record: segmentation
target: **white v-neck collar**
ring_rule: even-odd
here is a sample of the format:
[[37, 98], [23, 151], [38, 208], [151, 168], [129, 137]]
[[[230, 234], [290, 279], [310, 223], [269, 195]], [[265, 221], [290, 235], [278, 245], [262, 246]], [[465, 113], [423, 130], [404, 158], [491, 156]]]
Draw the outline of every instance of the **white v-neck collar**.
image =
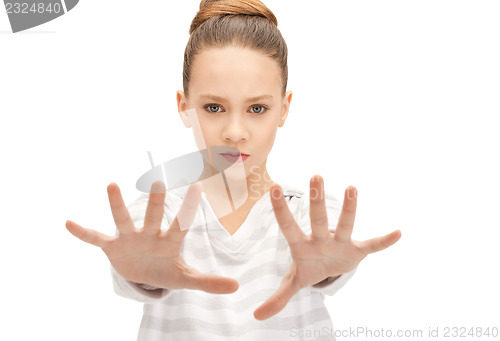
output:
[[208, 237], [213, 244], [223, 248], [225, 251], [236, 252], [248, 241], [248, 235], [254, 231], [252, 227], [257, 227], [257, 221], [263, 208], [269, 199], [270, 192], [268, 191], [256, 201], [251, 208], [247, 216], [240, 227], [231, 235], [217, 218], [204, 192], [202, 194], [205, 215], [210, 215], [206, 220], [211, 222], [206, 225]]
[[[205, 227], [206, 232], [212, 244], [222, 249], [226, 252], [236, 253], [241, 251], [248, 243], [248, 238], [256, 229], [261, 228], [258, 223], [262, 212], [266, 205], [272, 205], [270, 202], [270, 191], [268, 191], [256, 201], [250, 210], [245, 220], [232, 236], [219, 221], [208, 200], [205, 192], [201, 192], [201, 197], [200, 204], [202, 207], [207, 223]], [[283, 190], [284, 197], [288, 197], [291, 195], [301, 197], [303, 192], [291, 186], [280, 184]], [[179, 196], [183, 200], [189, 186], [186, 186], [172, 190], [172, 192]]]

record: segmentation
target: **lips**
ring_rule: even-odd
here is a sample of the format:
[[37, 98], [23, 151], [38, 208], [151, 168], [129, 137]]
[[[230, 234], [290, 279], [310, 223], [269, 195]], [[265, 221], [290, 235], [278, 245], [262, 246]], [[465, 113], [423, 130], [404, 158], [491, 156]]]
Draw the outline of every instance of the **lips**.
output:
[[[220, 155], [230, 155], [234, 157], [236, 157], [240, 156], [240, 153], [230, 153], [226, 152], [228, 153], [223, 153]], [[243, 156], [247, 156], [247, 157], [250, 155], [242, 153], [241, 154]]]
[[227, 160], [230, 162], [235, 163], [245, 161], [250, 155], [242, 153], [241, 154], [241, 159], [240, 157], [240, 153], [223, 153], [219, 154], [221, 155]]

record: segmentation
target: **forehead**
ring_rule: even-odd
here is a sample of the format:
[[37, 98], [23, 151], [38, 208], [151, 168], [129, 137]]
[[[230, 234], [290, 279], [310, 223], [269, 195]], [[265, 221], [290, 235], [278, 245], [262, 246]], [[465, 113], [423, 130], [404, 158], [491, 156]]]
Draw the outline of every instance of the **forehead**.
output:
[[257, 94], [267, 93], [274, 94], [279, 93], [281, 88], [281, 71], [277, 61], [269, 57], [258, 51], [250, 49], [238, 47], [226, 47], [222, 48], [212, 48], [206, 49], [196, 56], [192, 65], [190, 84], [190, 92], [194, 95], [208, 92], [220, 95], [231, 95], [236, 96], [239, 94]]

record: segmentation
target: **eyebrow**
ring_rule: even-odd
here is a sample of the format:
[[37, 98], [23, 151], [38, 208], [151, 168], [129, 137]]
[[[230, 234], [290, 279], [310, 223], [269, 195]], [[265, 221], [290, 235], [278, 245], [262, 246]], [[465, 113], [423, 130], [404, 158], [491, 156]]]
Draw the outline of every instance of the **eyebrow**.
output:
[[[267, 95], [262, 95], [249, 98], [246, 100], [247, 102], [256, 101], [264, 99], [273, 99], [273, 96], [271, 95], [265, 94]], [[199, 96], [201, 97], [199, 98], [208, 98], [217, 101], [223, 101], [227, 100], [223, 98], [215, 95], [207, 94], [203, 94]]]

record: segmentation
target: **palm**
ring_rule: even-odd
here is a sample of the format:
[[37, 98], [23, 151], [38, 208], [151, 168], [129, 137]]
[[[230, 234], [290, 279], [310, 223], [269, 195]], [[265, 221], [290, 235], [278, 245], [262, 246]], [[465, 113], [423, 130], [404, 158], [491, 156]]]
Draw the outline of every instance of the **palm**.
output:
[[356, 267], [368, 254], [383, 250], [397, 242], [401, 235], [399, 229], [385, 236], [362, 241], [356, 241], [351, 239], [356, 210], [356, 189], [346, 190], [341, 214], [334, 234], [328, 230], [328, 222], [324, 198], [323, 179], [319, 176], [313, 178], [310, 184], [311, 188], [310, 203], [311, 235], [305, 235], [294, 219], [282, 194], [281, 186], [275, 185], [271, 187], [271, 200], [277, 221], [290, 247], [292, 262], [285, 275], [276, 293], [267, 300], [254, 312], [254, 316], [261, 320], [269, 318], [283, 309], [291, 298], [301, 289], [315, 284], [329, 277], [334, 277], [350, 271]]
[[94, 230], [84, 228], [75, 223], [68, 221], [66, 226], [71, 233], [83, 241], [100, 247], [104, 252], [117, 272], [129, 281], [147, 284], [163, 288], [175, 289], [179, 288], [198, 289], [213, 293], [231, 293], [238, 289], [238, 283], [234, 279], [213, 275], [203, 274], [186, 264], [181, 255], [182, 242], [189, 230], [179, 226], [190, 226], [194, 218], [201, 194], [200, 186], [196, 184], [191, 186], [173, 223], [167, 231], [162, 231], [161, 227], [164, 211], [164, 203], [166, 191], [164, 184], [160, 180], [152, 185], [144, 221], [144, 226], [139, 229], [135, 228], [117, 185], [113, 184], [108, 186], [108, 193], [111, 209], [116, 226], [119, 232], [117, 236], [111, 237]]
[[[292, 263], [289, 268], [287, 273], [293, 273], [297, 285], [301, 288], [307, 287], [315, 284], [323, 280], [328, 277], [332, 277], [353, 270], [356, 266], [367, 254], [351, 242], [344, 242], [336, 240], [332, 232], [323, 240], [314, 239], [311, 235], [306, 236], [303, 242], [290, 247], [292, 255]], [[329, 273], [329, 269], [336, 269], [338, 274]]]
[[190, 270], [182, 257], [176, 249], [176, 245], [169, 239], [161, 236], [161, 233], [153, 234], [143, 230], [135, 232], [131, 234], [121, 234], [105, 246], [102, 249], [115, 269], [124, 277], [134, 282], [143, 283], [148, 283], [159, 287], [178, 288], [182, 274], [186, 274]]

